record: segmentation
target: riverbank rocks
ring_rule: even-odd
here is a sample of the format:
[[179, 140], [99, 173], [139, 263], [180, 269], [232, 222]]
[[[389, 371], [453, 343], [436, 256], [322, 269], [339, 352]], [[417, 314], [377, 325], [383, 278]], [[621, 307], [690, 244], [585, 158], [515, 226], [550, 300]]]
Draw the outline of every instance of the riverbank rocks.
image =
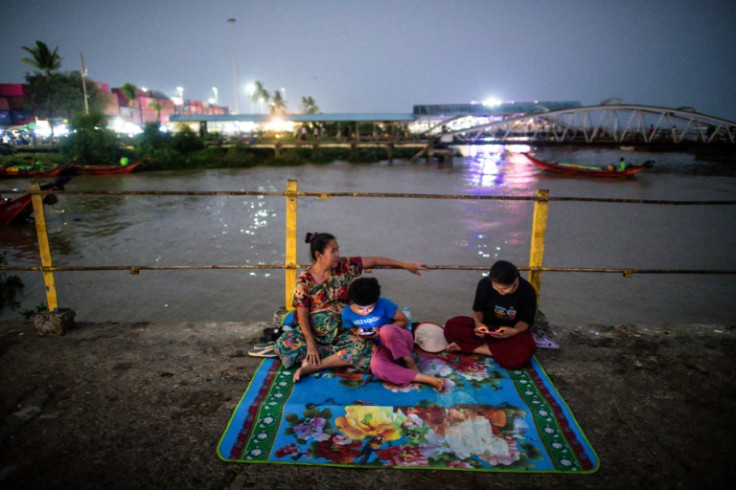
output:
[[64, 335], [70, 329], [74, 327], [75, 310], [63, 308], [51, 312], [47, 311], [36, 314], [33, 318], [33, 322], [38, 334], [42, 336], [49, 335]]

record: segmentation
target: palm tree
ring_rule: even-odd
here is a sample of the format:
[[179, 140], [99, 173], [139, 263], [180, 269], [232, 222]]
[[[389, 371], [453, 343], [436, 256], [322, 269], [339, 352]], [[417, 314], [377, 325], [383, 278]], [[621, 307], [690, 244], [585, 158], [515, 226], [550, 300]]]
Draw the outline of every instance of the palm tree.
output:
[[154, 99], [153, 101], [149, 102], [148, 107], [155, 109], [158, 125], [160, 126], [161, 122], [161, 118], [160, 116], [162, 109], [162, 105], [159, 99]]
[[58, 45], [52, 53], [45, 43], [37, 40], [35, 47], [30, 47], [24, 46], [20, 48], [27, 52], [32, 56], [21, 58], [21, 61], [33, 67], [38, 71], [45, 81], [47, 93], [47, 107], [48, 117], [51, 118], [51, 98], [50, 89], [52, 72], [59, 70], [61, 66], [61, 58], [58, 52]]
[[310, 96], [302, 96], [302, 104], [304, 111], [304, 113], [309, 114], [315, 114], [319, 113], [319, 108], [316, 104], [316, 101]]
[[51, 77], [52, 72], [58, 70], [61, 66], [61, 58], [58, 53], [58, 45], [52, 53], [45, 43], [37, 40], [36, 43], [36, 47], [31, 48], [24, 46], [21, 48], [31, 54], [32, 58], [23, 57], [21, 61], [30, 65], [45, 74], [45, 77], [48, 81]]
[[276, 91], [273, 96], [271, 105], [269, 106], [273, 114], [285, 114], [287, 109], [286, 101], [283, 98], [281, 91]]
[[256, 102], [260, 104], [268, 103], [271, 97], [268, 91], [264, 87], [262, 82], [256, 80], [255, 84], [255, 88], [251, 97], [252, 102]]
[[[133, 84], [128, 82], [121, 86], [121, 90], [128, 101], [129, 107], [135, 107], [136, 98], [137, 92], [137, 87]], [[139, 103], [139, 115], [140, 123], [143, 124], [142, 112], [142, 108]]]

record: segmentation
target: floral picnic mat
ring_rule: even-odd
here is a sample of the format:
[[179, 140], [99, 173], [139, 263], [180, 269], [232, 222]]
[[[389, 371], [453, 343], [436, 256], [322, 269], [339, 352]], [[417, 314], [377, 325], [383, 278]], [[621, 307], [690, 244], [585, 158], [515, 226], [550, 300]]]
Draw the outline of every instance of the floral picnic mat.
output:
[[535, 358], [527, 368], [514, 370], [501, 369], [492, 359], [484, 356], [445, 353], [431, 354], [416, 349], [420, 371], [444, 378], [446, 387], [442, 395], [427, 385], [413, 384], [401, 387], [382, 382], [371, 375], [342, 370], [317, 372], [293, 384], [293, 370], [284, 369], [278, 359], [264, 359], [239, 403], [218, 445], [220, 459], [233, 462], [302, 464], [373, 468], [381, 467], [461, 470], [503, 472], [566, 473], [593, 473], [599, 468], [599, 460], [567, 406]]

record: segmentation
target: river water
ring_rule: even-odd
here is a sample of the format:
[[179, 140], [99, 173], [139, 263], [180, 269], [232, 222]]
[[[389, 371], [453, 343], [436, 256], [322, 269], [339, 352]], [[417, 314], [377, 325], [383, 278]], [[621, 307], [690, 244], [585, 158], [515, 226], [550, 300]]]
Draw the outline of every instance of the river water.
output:
[[[402, 161], [361, 164], [338, 162], [326, 165], [142, 173], [125, 176], [78, 176], [68, 184], [67, 190], [166, 191], [285, 191], [287, 179], [297, 179], [300, 191], [533, 196], [536, 189], [549, 189], [551, 197], [591, 197], [678, 200], [736, 200], [736, 176], [711, 171], [712, 165], [688, 154], [546, 149], [537, 153], [541, 158], [613, 163], [622, 155], [633, 162], [656, 159], [655, 167], [633, 179], [617, 180], [557, 176], [541, 172], [521, 154], [498, 154], [494, 148], [462, 148], [467, 156], [456, 156], [452, 165]], [[469, 314], [476, 283], [495, 259], [507, 259], [521, 266], [528, 265], [533, 201], [513, 201], [336, 197], [331, 199], [303, 198], [298, 201], [298, 263], [309, 264], [308, 246], [301, 241], [307, 231], [326, 231], [336, 235], [343, 255], [379, 255], [437, 265], [473, 265], [481, 271], [429, 271], [418, 277], [404, 271], [374, 270], [386, 297], [411, 308], [415, 319], [442, 323], [452, 315]], [[148, 196], [60, 195], [58, 204], [45, 207], [54, 266], [278, 264], [284, 261], [285, 201], [284, 196]], [[734, 206], [677, 206], [610, 203], [552, 202], [549, 207], [544, 264], [548, 267], [679, 269], [736, 269], [736, 210]], [[58, 272], [56, 278], [60, 306], [76, 309], [77, 321], [184, 322], [268, 321], [285, 300], [283, 269], [142, 271], [136, 276], [126, 271]], [[718, 275], [620, 274], [544, 272], [540, 308], [553, 324], [579, 325], [629, 323], [733, 323], [736, 316], [736, 275]], [[40, 264], [33, 226], [19, 225], [0, 228], [0, 249], [7, 265], [26, 266]], [[27, 286], [20, 299], [24, 309], [46, 302], [41, 272], [15, 272]], [[28, 188], [28, 181], [0, 181], [0, 189]], [[18, 312], [5, 308], [0, 319], [18, 318]]]

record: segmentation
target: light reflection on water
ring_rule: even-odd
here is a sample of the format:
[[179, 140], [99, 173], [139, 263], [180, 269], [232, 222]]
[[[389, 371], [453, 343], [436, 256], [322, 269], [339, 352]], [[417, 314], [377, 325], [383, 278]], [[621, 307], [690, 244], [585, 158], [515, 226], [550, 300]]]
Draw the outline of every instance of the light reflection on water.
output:
[[[525, 201], [335, 198], [330, 199], [300, 198], [298, 210], [298, 262], [309, 263], [307, 246], [300, 241], [307, 231], [329, 231], [337, 236], [343, 255], [381, 255], [439, 265], [477, 265], [478, 271], [432, 271], [417, 277], [402, 271], [374, 270], [387, 297], [412, 308], [415, 318], [441, 323], [452, 315], [469, 313], [475, 285], [493, 261], [503, 258], [525, 266], [528, 262], [533, 202]], [[552, 196], [654, 199], [734, 199], [736, 188], [734, 177], [698, 175], [683, 169], [706, 165], [689, 155], [655, 154], [656, 168], [632, 180], [595, 180], [542, 174], [521, 154], [474, 147], [468, 157], [457, 157], [453, 165], [402, 162], [354, 165], [343, 162], [295, 167], [148, 173], [106, 177], [79, 176], [66, 187], [70, 190], [253, 191], [284, 191], [287, 179], [297, 179], [301, 191], [533, 196], [536, 189], [549, 189]], [[285, 197], [265, 196], [64, 196], [56, 206], [46, 208], [54, 265], [192, 265], [275, 264], [284, 262]], [[736, 269], [736, 214], [731, 206], [687, 207], [555, 202], [550, 204], [544, 265], [558, 267], [599, 267]], [[79, 321], [267, 321], [284, 300], [283, 270], [248, 270], [144, 271], [135, 276], [125, 272], [69, 272], [56, 274], [61, 306], [74, 307]], [[736, 307], [727, 292], [736, 285], [732, 276], [638, 275], [625, 279], [615, 274], [543, 273], [542, 309], [553, 323], [577, 324], [662, 321], [667, 322], [732, 323]], [[36, 265], [39, 259], [32, 226], [0, 229], [1, 249], [10, 265]], [[619, 158], [619, 151], [589, 150], [574, 152], [540, 150], [541, 158], [602, 162]], [[41, 273], [19, 273], [27, 287], [22, 299], [25, 308], [44, 302]], [[650, 159], [651, 155], [626, 153], [628, 161]], [[18, 316], [6, 309], [0, 319]]]

